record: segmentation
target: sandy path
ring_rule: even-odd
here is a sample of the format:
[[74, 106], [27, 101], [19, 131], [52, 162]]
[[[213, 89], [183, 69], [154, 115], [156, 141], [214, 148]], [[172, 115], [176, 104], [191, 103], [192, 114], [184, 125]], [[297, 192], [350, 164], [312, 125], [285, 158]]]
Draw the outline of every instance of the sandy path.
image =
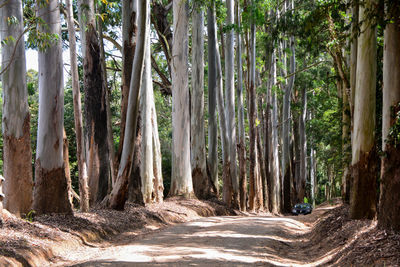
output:
[[312, 266], [325, 263], [324, 254], [304, 255], [301, 249], [307, 241], [303, 236], [310, 231], [311, 224], [325, 211], [321, 210], [314, 211], [312, 215], [293, 217], [254, 216], [218, 217], [211, 217], [169, 227], [147, 235], [142, 238], [132, 239], [127, 232], [117, 240], [99, 247], [84, 247], [80, 250], [61, 255], [57, 260], [57, 265], [62, 266], [187, 266], [239, 266], [246, 265], [267, 266], [271, 265], [286, 266], [307, 265]]

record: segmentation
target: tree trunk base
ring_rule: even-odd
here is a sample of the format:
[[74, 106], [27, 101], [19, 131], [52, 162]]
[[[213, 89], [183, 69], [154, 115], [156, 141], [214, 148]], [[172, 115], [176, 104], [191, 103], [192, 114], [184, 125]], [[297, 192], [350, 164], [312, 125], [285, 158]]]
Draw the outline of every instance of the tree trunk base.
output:
[[351, 171], [353, 180], [352, 182], [350, 204], [350, 217], [353, 219], [374, 219], [376, 212], [376, 204], [377, 184], [376, 184], [378, 168], [378, 157], [374, 146], [373, 148], [369, 153], [361, 152], [360, 158], [359, 162], [351, 166]]
[[30, 117], [28, 113], [24, 121], [23, 130], [24, 135], [20, 138], [4, 135], [3, 138], [3, 155], [4, 177], [6, 177], [3, 186], [3, 192], [5, 193], [4, 208], [10, 212], [18, 216], [28, 213], [32, 205], [32, 192], [33, 186], [31, 161], [32, 155], [30, 145]]
[[72, 206], [69, 200], [68, 194], [69, 190], [69, 186], [65, 174], [64, 167], [59, 168], [51, 170], [46, 170], [41, 167], [40, 159], [37, 158], [35, 166], [35, 185], [34, 196], [33, 209], [37, 214], [60, 213], [73, 214]]
[[400, 164], [399, 166], [400, 158], [400, 149], [389, 146], [386, 152], [386, 156], [383, 160], [382, 169], [381, 186], [381, 190], [380, 203], [378, 215], [378, 227], [385, 229], [392, 229], [400, 232]]

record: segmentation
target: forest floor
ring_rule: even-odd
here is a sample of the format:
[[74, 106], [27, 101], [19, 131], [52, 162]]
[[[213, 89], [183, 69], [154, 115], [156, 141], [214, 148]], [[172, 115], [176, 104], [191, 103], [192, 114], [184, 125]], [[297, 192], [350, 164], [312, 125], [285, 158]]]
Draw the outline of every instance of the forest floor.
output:
[[337, 201], [320, 205], [308, 216], [274, 216], [264, 213], [253, 214], [236, 212], [226, 208], [219, 201], [203, 201], [174, 198], [166, 200], [163, 204], [155, 204], [143, 207], [127, 203], [126, 211], [118, 211], [95, 209], [88, 213], [76, 212], [74, 216], [68, 215], [48, 215], [35, 217], [32, 222], [16, 218], [8, 214], [0, 228], [0, 266], [14, 265], [31, 266], [191, 266], [230, 266], [234, 265], [279, 266], [315, 266], [322, 265], [345, 266], [400, 266], [400, 234], [379, 230], [376, 226], [376, 221], [364, 220], [349, 220], [348, 215], [348, 206]]

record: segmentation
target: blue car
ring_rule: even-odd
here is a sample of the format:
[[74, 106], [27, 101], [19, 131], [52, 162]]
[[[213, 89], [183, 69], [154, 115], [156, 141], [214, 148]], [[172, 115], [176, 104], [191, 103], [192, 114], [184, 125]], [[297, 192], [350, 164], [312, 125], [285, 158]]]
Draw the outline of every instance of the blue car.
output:
[[292, 214], [295, 215], [304, 214], [302, 215], [310, 214], [312, 211], [312, 205], [308, 203], [298, 203], [297, 205], [296, 203], [292, 210]]

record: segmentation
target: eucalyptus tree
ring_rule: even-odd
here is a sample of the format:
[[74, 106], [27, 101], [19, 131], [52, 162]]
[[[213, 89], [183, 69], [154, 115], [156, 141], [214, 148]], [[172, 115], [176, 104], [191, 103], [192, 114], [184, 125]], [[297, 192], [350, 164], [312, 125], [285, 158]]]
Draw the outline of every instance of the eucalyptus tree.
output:
[[300, 172], [299, 179], [296, 183], [297, 189], [296, 191], [298, 200], [302, 202], [306, 194], [306, 184], [308, 171], [307, 168], [307, 147], [306, 130], [307, 108], [307, 93], [306, 88], [304, 85], [301, 90], [302, 96], [302, 101], [301, 103], [302, 107], [301, 114], [299, 120], [299, 141], [300, 149]]
[[378, 226], [385, 228], [400, 231], [400, 213], [399, 215], [400, 205], [399, 193], [400, 187], [400, 169], [399, 165], [400, 157], [400, 150], [398, 146], [399, 141], [400, 123], [398, 114], [400, 110], [400, 64], [399, 60], [400, 56], [400, 5], [397, 1], [392, 3], [387, 3], [386, 10], [388, 19], [393, 21], [387, 24], [384, 33], [384, 47], [383, 70], [383, 113], [382, 117], [383, 121], [382, 126], [382, 147], [385, 154], [382, 158], [381, 180], [381, 184], [378, 220]]
[[230, 182], [232, 185], [232, 206], [239, 208], [239, 180], [237, 174], [237, 162], [236, 151], [237, 147], [236, 140], [236, 131], [235, 108], [235, 97], [234, 74], [234, 30], [232, 26], [234, 25], [234, 0], [226, 0], [227, 15], [226, 22], [226, 26], [229, 28], [226, 34], [225, 59], [225, 83], [226, 113], [226, 117], [228, 140], [229, 152], [230, 156], [229, 159], [230, 163]]
[[[289, 211], [291, 203], [290, 202], [290, 176], [291, 178], [290, 169], [290, 124], [291, 120], [290, 115], [290, 107], [292, 91], [294, 86], [295, 77], [294, 73], [296, 68], [295, 47], [295, 39], [293, 35], [289, 37], [290, 58], [289, 62], [290, 66], [290, 71], [291, 75], [285, 87], [282, 109], [282, 125], [283, 123], [282, 132], [282, 164], [283, 194], [284, 198], [282, 203], [285, 211]], [[294, 5], [292, 0], [288, 0], [290, 1], [285, 1], [284, 8], [283, 12], [286, 12], [286, 3], [289, 7], [289, 2], [294, 10]], [[283, 50], [281, 50], [282, 56], [283, 65], [285, 66], [286, 62], [286, 56]], [[286, 43], [284, 40], [281, 49], [285, 49]], [[284, 76], [287, 72], [283, 72]]]
[[103, 67], [101, 61], [101, 55], [99, 39], [96, 30], [96, 26], [94, 10], [94, 0], [79, 0], [78, 5], [82, 50], [84, 61], [84, 81], [85, 99], [84, 103], [86, 139], [87, 145], [87, 162], [89, 183], [90, 201], [92, 203], [102, 201], [107, 194], [110, 174], [110, 168], [107, 125], [106, 86], [103, 74]]
[[25, 214], [30, 210], [32, 203], [32, 190], [33, 186], [32, 173], [32, 157], [30, 141], [30, 115], [28, 105], [26, 79], [26, 63], [24, 41], [24, 28], [22, 6], [22, 0], [8, 1], [0, 8], [0, 29], [2, 48], [1, 76], [3, 93], [3, 107], [2, 120], [3, 142], [3, 173], [6, 178], [3, 187], [5, 195], [4, 204], [4, 208], [18, 216]]
[[169, 194], [171, 196], [180, 195], [186, 197], [190, 197], [194, 196], [190, 157], [190, 111], [189, 98], [188, 75], [188, 3], [183, 0], [178, 1], [173, 1], [173, 27], [174, 31], [173, 35], [172, 56], [172, 130], [172, 165], [171, 186]]
[[212, 192], [212, 183], [208, 176], [206, 166], [206, 156], [204, 118], [204, 36], [203, 32], [204, 24], [204, 15], [198, 2], [193, 3], [192, 20], [192, 79], [191, 102], [191, 157], [192, 175], [194, 192], [198, 198], [204, 199], [211, 196]]
[[243, 82], [242, 75], [243, 71], [242, 66], [242, 40], [240, 30], [241, 26], [240, 9], [240, 4], [239, 0], [236, 0], [236, 23], [239, 30], [236, 31], [236, 43], [237, 51], [236, 55], [237, 63], [237, 97], [238, 119], [238, 147], [239, 169], [239, 183], [240, 211], [246, 211], [247, 205], [247, 188], [246, 165], [246, 155], [245, 138], [244, 115], [243, 88]]
[[276, 93], [277, 85], [277, 81], [276, 50], [277, 49], [273, 48], [271, 59], [271, 76], [269, 90], [270, 89], [268, 102], [269, 102], [271, 107], [271, 111], [267, 113], [270, 116], [268, 120], [269, 124], [268, 141], [268, 146], [269, 150], [268, 152], [270, 175], [271, 175], [270, 180], [270, 190], [271, 194], [269, 199], [271, 203], [271, 212], [276, 214], [281, 212], [281, 208], [282, 198], [281, 191], [282, 185], [280, 173], [279, 159], [278, 136], [278, 127], [279, 123], [278, 118], [278, 108], [277, 91]]
[[79, 82], [78, 66], [77, 62], [75, 30], [74, 23], [72, 3], [71, 0], [66, 0], [67, 17], [68, 31], [71, 69], [73, 94], [74, 116], [76, 138], [77, 154], [77, 161], [79, 177], [80, 205], [81, 211], [86, 212], [89, 210], [89, 202], [88, 179], [86, 160], [85, 149], [85, 145], [83, 133], [82, 113], [81, 102], [81, 98]]
[[128, 104], [126, 124], [124, 143], [117, 177], [115, 184], [107, 200], [107, 205], [111, 208], [119, 210], [123, 210], [127, 198], [128, 188], [128, 184], [134, 158], [134, 153], [139, 107], [139, 94], [142, 83], [142, 79], [144, 71], [145, 54], [149, 37], [149, 22], [149, 0], [144, 0], [139, 2], [138, 9], [138, 30], [135, 53], [132, 68], [132, 72], [131, 81], [137, 81], [130, 83], [129, 97]]
[[250, 161], [249, 165], [250, 169], [249, 174], [249, 209], [253, 211], [254, 210], [262, 210], [264, 205], [263, 200], [261, 178], [260, 168], [258, 160], [258, 153], [262, 153], [257, 148], [257, 127], [256, 123], [257, 119], [256, 84], [256, 26], [253, 20], [250, 27], [250, 54], [249, 87], [248, 99], [249, 113], [249, 132], [250, 142], [249, 155]]
[[122, 79], [121, 102], [121, 114], [120, 137], [120, 141], [118, 151], [118, 158], [121, 156], [124, 139], [128, 103], [130, 83], [131, 79], [133, 59], [134, 59], [135, 43], [135, 35], [137, 31], [137, 21], [136, 23], [137, 15], [137, 0], [122, 0], [122, 40], [123, 44], [122, 49]]
[[354, 126], [352, 142], [352, 177], [353, 181], [351, 189], [350, 202], [350, 216], [354, 219], [371, 219], [375, 216], [376, 210], [376, 178], [378, 165], [377, 156], [377, 152], [375, 146], [375, 130], [376, 104], [376, 82], [377, 64], [376, 60], [377, 50], [377, 41], [376, 28], [373, 21], [369, 18], [367, 10], [372, 10], [376, 4], [374, 0], [368, 0], [362, 8], [360, 5], [359, 21], [362, 22], [358, 42], [356, 81], [355, 92], [354, 115]]
[[72, 207], [68, 197], [70, 186], [65, 175], [63, 157], [63, 126], [64, 104], [63, 71], [63, 63], [62, 56], [60, 14], [57, 0], [49, 0], [46, 4], [41, 1], [37, 1], [37, 16], [41, 18], [43, 24], [38, 25], [40, 31], [54, 37], [50, 44], [49, 42], [44, 48], [42, 45], [38, 55], [39, 65], [39, 111], [35, 173], [35, 183], [33, 208], [38, 214], [58, 212], [59, 213], [72, 213]]
[[208, 8], [207, 12], [208, 50], [208, 166], [211, 180], [215, 188], [217, 196], [219, 192], [218, 179], [218, 153], [217, 155], [218, 141], [217, 110], [217, 71], [216, 52], [215, 48], [217, 40], [216, 32], [215, 13], [215, 2], [211, 1], [210, 5]]
[[141, 122], [142, 137], [141, 144], [141, 164], [140, 168], [141, 186], [143, 201], [145, 204], [154, 202], [153, 198], [156, 194], [153, 194], [153, 182], [154, 178], [153, 165], [153, 130], [151, 121], [152, 119], [152, 109], [151, 100], [153, 88], [152, 85], [150, 53], [150, 43], [147, 39], [147, 46], [145, 50], [144, 70], [142, 78], [142, 86], [140, 92], [140, 107], [142, 119]]

